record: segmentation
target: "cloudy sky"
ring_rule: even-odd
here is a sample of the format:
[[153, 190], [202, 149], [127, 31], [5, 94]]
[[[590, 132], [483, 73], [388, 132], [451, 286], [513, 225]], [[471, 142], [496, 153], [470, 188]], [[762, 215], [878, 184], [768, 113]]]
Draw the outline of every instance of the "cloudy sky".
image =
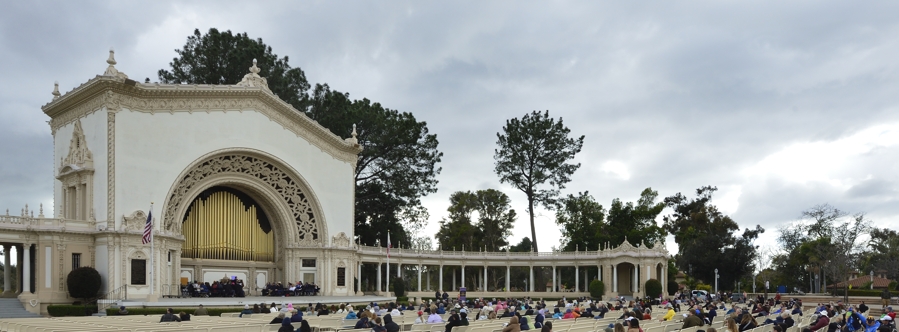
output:
[[[588, 191], [605, 207], [615, 198], [633, 202], [643, 188], [652, 187], [663, 197], [680, 192], [692, 197], [695, 189], [708, 184], [720, 188], [713, 202], [746, 228], [759, 224], [768, 229], [758, 243], [770, 247], [779, 227], [798, 218], [802, 210], [823, 202], [851, 212], [867, 212], [879, 227], [899, 228], [899, 22], [899, 1], [837, 2], [833, 1], [551, 2], [499, 1], [259, 2], [62, 2], [20, 1], [5, 3], [0, 15], [0, 140], [0, 207], [17, 214], [26, 203], [52, 206], [53, 166], [50, 130], [40, 106], [50, 101], [54, 80], [64, 93], [105, 70], [108, 49], [114, 46], [119, 69], [135, 79], [156, 79], [195, 28], [205, 31], [212, 27], [260, 37], [294, 67], [302, 67], [311, 83], [325, 83], [356, 98], [368, 98], [398, 110], [411, 112], [437, 134], [444, 157], [438, 192], [423, 199], [433, 221], [425, 231], [435, 233], [453, 191], [497, 188], [509, 193], [520, 216], [512, 241], [529, 236], [524, 195], [499, 182], [492, 169], [496, 135], [506, 120], [536, 110], [549, 110], [552, 117], [561, 117], [574, 134], [587, 136], [577, 160], [582, 164], [564, 193]], [[538, 240], [542, 251], [560, 242], [552, 211], [538, 211]]]

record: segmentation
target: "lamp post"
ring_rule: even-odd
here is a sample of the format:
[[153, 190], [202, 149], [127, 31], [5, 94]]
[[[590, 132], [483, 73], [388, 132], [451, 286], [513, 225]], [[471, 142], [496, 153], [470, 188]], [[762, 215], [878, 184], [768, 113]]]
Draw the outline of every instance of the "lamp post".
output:
[[718, 283], [719, 275], [718, 273], [719, 271], [716, 267], [715, 272], [715, 292], [717, 295], [718, 291]]
[[870, 273], [870, 278], [871, 282], [870, 289], [872, 289], [873, 291], [874, 279], [873, 272], [874, 274], [873, 268]]

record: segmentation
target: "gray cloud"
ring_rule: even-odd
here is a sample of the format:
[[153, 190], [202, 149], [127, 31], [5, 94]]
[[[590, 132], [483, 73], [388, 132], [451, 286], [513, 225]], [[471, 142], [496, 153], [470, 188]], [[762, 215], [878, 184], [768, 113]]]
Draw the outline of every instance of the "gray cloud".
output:
[[[665, 196], [680, 192], [691, 195], [698, 186], [718, 185], [722, 195], [741, 187], [733, 217], [745, 227], [759, 223], [768, 228], [796, 218], [801, 210], [824, 201], [851, 211], [866, 211], [891, 227], [899, 227], [895, 144], [874, 148], [828, 173], [830, 179], [844, 179], [847, 186], [835, 186], [826, 179], [805, 182], [770, 174], [747, 176], [743, 171], [791, 145], [812, 142], [836, 142], [875, 125], [899, 126], [899, 88], [897, 3], [730, 3], [708, 2], [673, 3], [411, 2], [379, 3], [280, 3], [210, 2], [135, 4], [127, 3], [10, 3], [0, 17], [0, 59], [6, 68], [0, 91], [0, 150], [4, 158], [0, 207], [15, 207], [52, 198], [50, 135], [39, 106], [49, 101], [53, 81], [58, 79], [64, 92], [104, 70], [107, 47], [116, 46], [120, 69], [135, 78], [151, 77], [168, 63], [193, 29], [220, 28], [263, 38], [277, 54], [290, 56], [291, 65], [303, 68], [312, 83], [325, 83], [356, 98], [365, 97], [395, 109], [412, 112], [437, 134], [445, 154], [438, 192], [424, 199], [435, 222], [443, 215], [451, 192], [492, 187], [509, 192], [521, 217], [513, 242], [527, 235], [524, 196], [500, 183], [492, 171], [496, 134], [507, 119], [545, 108], [563, 118], [574, 134], [587, 136], [579, 161], [583, 164], [565, 193], [588, 190], [605, 206], [615, 197], [633, 201], [643, 188], [651, 186]], [[540, 211], [541, 249], [560, 236], [550, 211]], [[608, 160], [622, 163], [630, 175], [628, 180], [602, 170]]]

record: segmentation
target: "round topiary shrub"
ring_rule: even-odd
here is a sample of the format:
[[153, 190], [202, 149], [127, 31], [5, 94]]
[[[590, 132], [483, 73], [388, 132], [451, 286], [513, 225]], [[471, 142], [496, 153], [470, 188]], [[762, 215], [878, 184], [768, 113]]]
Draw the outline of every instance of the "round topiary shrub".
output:
[[395, 296], [398, 297], [404, 297], [406, 296], [406, 292], [405, 281], [401, 278], [395, 278], [392, 283], [393, 291]]
[[97, 296], [101, 286], [101, 277], [98, 271], [92, 267], [85, 266], [73, 270], [68, 274], [66, 282], [68, 292], [70, 297], [84, 299], [85, 304], [89, 298], [93, 298]]
[[669, 279], [667, 287], [668, 291], [667, 292], [669, 296], [673, 296], [678, 289], [679, 289], [679, 285], [676, 281], [670, 280]]
[[601, 299], [605, 292], [605, 287], [603, 282], [597, 279], [591, 281], [588, 287], [589, 288], [589, 292], [592, 298], [599, 299]]
[[663, 289], [661, 284], [659, 280], [655, 279], [650, 279], [646, 281], [645, 286], [646, 296], [647, 296], [653, 299], [658, 298], [661, 296]]

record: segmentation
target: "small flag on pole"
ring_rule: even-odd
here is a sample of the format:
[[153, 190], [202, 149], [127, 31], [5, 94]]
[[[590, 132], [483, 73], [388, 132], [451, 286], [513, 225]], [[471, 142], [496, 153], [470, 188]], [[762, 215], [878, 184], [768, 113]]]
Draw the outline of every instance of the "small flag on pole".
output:
[[152, 228], [152, 208], [151, 210], [148, 214], [147, 220], [146, 221], [142, 239], [142, 244], [146, 244], [151, 242]]
[[388, 230], [387, 241], [387, 255], [388, 259], [389, 257], [390, 248], [392, 247], [390, 239], [390, 234]]

